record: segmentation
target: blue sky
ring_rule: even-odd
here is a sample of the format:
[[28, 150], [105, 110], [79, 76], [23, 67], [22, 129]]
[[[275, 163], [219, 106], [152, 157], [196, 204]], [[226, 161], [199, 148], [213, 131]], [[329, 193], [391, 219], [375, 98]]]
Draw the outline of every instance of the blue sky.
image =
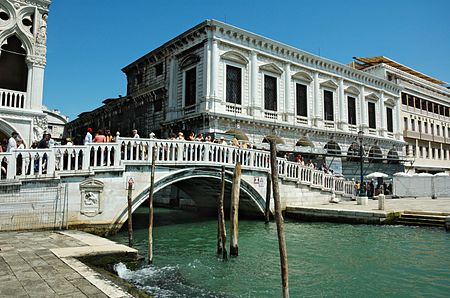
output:
[[44, 104], [53, 109], [59, 109], [73, 120], [79, 113], [99, 107], [103, 99], [126, 94], [126, 79], [121, 68], [184, 31], [206, 19], [216, 19], [301, 49], [343, 63], [351, 62], [353, 56], [373, 56], [384, 55], [433, 77], [450, 82], [450, 0], [389, 0], [384, 1], [346, 0], [250, 1], [240, 0], [208, 1], [110, 0], [53, 0], [49, 11], [47, 62], [44, 89]]

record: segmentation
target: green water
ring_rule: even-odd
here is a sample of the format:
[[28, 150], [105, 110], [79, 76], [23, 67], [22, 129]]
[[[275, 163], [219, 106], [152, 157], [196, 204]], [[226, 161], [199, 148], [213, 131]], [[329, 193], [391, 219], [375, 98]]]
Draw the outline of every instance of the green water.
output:
[[[418, 227], [358, 225], [287, 221], [285, 226], [289, 264], [290, 297], [450, 297], [450, 234], [444, 230]], [[203, 219], [192, 213], [158, 208], [155, 214], [154, 243], [154, 266], [145, 266], [133, 271], [128, 269], [122, 264], [117, 265], [119, 275], [158, 297], [281, 297], [281, 282], [276, 227], [274, 222], [266, 226], [263, 221], [239, 220], [239, 257], [224, 262], [215, 255], [217, 225], [215, 219]], [[146, 256], [147, 241], [146, 216], [137, 214], [135, 220], [135, 246], [142, 254]], [[127, 244], [126, 226], [113, 240]]]

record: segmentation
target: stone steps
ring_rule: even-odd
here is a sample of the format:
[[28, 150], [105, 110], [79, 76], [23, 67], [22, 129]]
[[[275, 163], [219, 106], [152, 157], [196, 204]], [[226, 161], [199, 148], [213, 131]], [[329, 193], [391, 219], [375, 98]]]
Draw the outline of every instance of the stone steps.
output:
[[399, 217], [396, 222], [400, 224], [409, 225], [426, 226], [445, 227], [446, 220], [447, 216], [445, 213], [421, 212], [413, 211], [414, 212], [405, 211]]

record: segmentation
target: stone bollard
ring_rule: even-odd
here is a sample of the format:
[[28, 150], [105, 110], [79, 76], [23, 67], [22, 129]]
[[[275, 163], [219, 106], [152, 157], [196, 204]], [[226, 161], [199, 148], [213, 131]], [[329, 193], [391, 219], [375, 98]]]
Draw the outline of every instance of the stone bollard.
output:
[[384, 194], [380, 194], [378, 197], [378, 210], [385, 210], [385, 196]]
[[364, 205], [362, 206], [368, 205], [368, 197], [366, 196], [358, 196], [357, 199], [357, 205]]

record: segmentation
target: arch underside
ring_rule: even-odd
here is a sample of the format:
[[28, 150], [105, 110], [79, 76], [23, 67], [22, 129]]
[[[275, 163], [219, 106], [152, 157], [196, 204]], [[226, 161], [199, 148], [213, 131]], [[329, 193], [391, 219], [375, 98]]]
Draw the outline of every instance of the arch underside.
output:
[[[221, 174], [217, 168], [200, 167], [196, 168], [189, 168], [174, 172], [156, 181], [154, 194], [169, 186], [174, 185], [178, 187], [189, 195], [199, 209], [209, 209], [212, 211], [217, 210], [217, 199], [220, 192], [220, 188]], [[264, 215], [265, 199], [247, 182], [241, 179], [240, 190], [240, 199], [239, 208], [243, 213], [255, 215]], [[227, 210], [230, 205], [230, 200], [232, 173], [226, 170], [225, 181], [225, 193], [224, 206]], [[149, 187], [148, 187], [133, 199], [133, 211], [149, 198]], [[127, 218], [127, 211], [125, 207], [119, 215], [117, 220], [114, 225], [121, 225]]]

